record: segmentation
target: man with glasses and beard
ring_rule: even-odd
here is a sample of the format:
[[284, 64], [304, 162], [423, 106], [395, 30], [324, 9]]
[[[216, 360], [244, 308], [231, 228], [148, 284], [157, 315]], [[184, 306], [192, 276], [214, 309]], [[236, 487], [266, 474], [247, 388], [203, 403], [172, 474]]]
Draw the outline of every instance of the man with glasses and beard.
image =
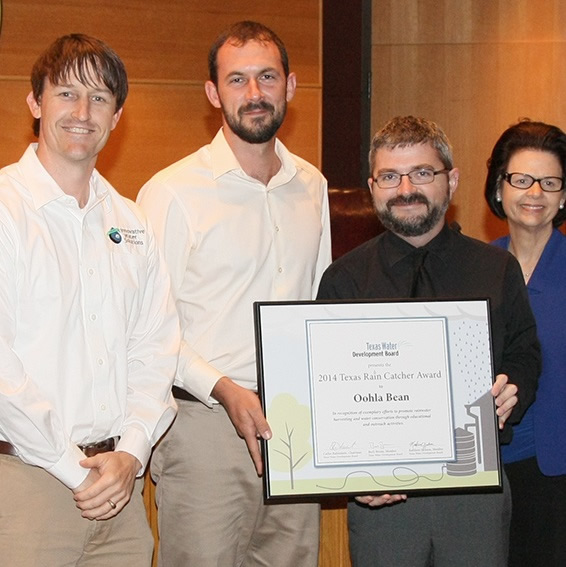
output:
[[173, 566], [194, 565], [201, 567], [224, 565], [317, 566], [320, 507], [315, 504], [264, 505], [260, 477], [263, 467], [257, 438], [269, 439], [272, 435], [257, 396], [253, 314], [253, 301], [312, 299], [331, 257], [327, 182], [316, 168], [289, 152], [275, 136], [285, 116], [287, 102], [294, 98], [296, 75], [289, 72], [288, 55], [282, 42], [271, 30], [258, 23], [245, 21], [233, 25], [214, 42], [209, 54], [210, 80], [204, 85], [208, 100], [222, 112], [222, 128], [208, 145], [155, 175], [142, 189], [138, 199], [153, 223], [171, 274], [173, 293], [181, 320], [183, 342], [173, 393], [179, 404], [179, 416], [154, 455], [151, 471], [156, 481], [160, 532], [159, 565]]
[[[370, 153], [371, 177], [368, 181], [378, 217], [387, 230], [339, 259], [323, 274], [318, 299], [381, 299], [418, 297], [423, 298], [472, 299], [486, 297], [490, 299], [493, 360], [496, 379], [491, 391], [494, 396], [502, 444], [510, 441], [510, 423], [517, 423], [533, 400], [540, 366], [540, 353], [535, 326], [519, 265], [511, 255], [463, 235], [445, 222], [445, 214], [458, 184], [459, 172], [453, 165], [451, 146], [443, 131], [433, 122], [409, 116], [393, 118], [373, 137]], [[355, 567], [441, 567], [466, 566], [505, 567], [507, 563], [511, 497], [507, 481], [503, 473], [503, 492], [486, 494], [413, 496], [381, 494], [357, 497], [347, 505], [352, 562]]]

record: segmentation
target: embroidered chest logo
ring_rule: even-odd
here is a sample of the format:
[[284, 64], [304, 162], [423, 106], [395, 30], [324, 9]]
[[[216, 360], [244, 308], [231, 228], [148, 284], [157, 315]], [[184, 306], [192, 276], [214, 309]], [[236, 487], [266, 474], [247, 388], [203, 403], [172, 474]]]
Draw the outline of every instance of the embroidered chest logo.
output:
[[145, 242], [145, 229], [137, 228], [118, 228], [112, 227], [107, 233], [107, 235], [112, 242], [116, 244], [123, 243], [136, 246], [143, 246]]
[[119, 229], [115, 228], [111, 228], [108, 232], [107, 234], [111, 241], [115, 242], [113, 243], [119, 244], [122, 240], [122, 236]]

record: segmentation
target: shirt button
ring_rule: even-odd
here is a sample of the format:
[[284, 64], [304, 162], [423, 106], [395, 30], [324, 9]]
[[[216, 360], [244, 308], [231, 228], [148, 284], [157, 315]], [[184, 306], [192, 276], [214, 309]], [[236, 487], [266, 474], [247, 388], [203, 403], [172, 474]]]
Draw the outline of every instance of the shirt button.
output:
[[103, 404], [100, 405], [100, 410], [103, 411], [107, 410], [106, 409], [106, 406]]
[[90, 268], [88, 271], [88, 274], [92, 276], [92, 274], [93, 276], [95, 272], [94, 269]]
[[279, 230], [279, 226], [276, 225], [275, 228], [276, 232], [279, 232], [280, 228]]
[[279, 267], [278, 270], [279, 273], [282, 273], [283, 270], [282, 267]]
[[104, 360], [100, 358], [97, 361], [98, 365], [101, 366], [104, 364]]
[[93, 313], [93, 314], [90, 315], [90, 319], [93, 321], [96, 321], [97, 317], [97, 315]]

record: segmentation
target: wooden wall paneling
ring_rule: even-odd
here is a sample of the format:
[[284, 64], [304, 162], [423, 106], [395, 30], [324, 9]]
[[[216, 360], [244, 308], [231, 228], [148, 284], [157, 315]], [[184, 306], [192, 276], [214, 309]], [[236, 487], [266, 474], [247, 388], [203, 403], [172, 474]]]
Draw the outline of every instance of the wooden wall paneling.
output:
[[29, 81], [7, 79], [0, 76], [0, 167], [18, 160], [30, 142], [35, 141], [33, 133], [33, 120], [25, 99], [31, 89]]
[[[221, 125], [219, 112], [211, 106], [206, 98], [202, 84], [196, 82], [192, 84], [172, 83], [168, 84], [142, 83], [134, 81], [120, 121], [98, 159], [97, 167], [115, 186], [125, 196], [134, 199], [142, 185], [157, 171], [209, 142]], [[29, 81], [21, 80], [4, 82], [0, 81], [0, 90], [3, 100], [8, 100], [11, 104], [0, 104], [0, 166], [17, 161], [28, 144], [35, 140], [32, 130], [32, 118], [25, 100], [30, 88]], [[320, 162], [320, 121], [316, 119], [320, 112], [320, 89], [313, 87], [299, 87], [295, 97], [289, 106], [287, 119], [280, 133], [281, 137], [291, 150], [316, 165]], [[314, 116], [313, 120], [304, 121], [303, 116]]]
[[154, 564], [156, 564], [156, 551], [158, 544], [159, 535], [158, 534], [157, 511], [155, 504], [155, 485], [151, 479], [149, 470], [146, 470], [144, 481], [143, 498], [145, 506], [147, 517], [156, 545], [154, 549]]
[[560, 0], [441, 0], [373, 0], [372, 37], [372, 44], [490, 43], [488, 42], [563, 41], [566, 5]]
[[349, 542], [347, 524], [347, 515], [346, 510], [347, 498], [329, 498], [322, 502], [321, 527], [321, 536], [319, 556], [319, 567], [351, 567], [351, 563], [349, 553]]
[[290, 149], [316, 165], [321, 165], [321, 92], [320, 13], [319, 0], [291, 0], [285, 4], [252, 0], [235, 0], [229, 3], [212, 0], [204, 4], [195, 0], [131, 0], [126, 3], [116, 3], [110, 0], [60, 0], [20, 2], [16, 0], [4, 0], [4, 20], [0, 45], [0, 100], [11, 102], [0, 104], [0, 123], [10, 127], [0, 129], [0, 165], [16, 160], [30, 141], [30, 120], [25, 105], [25, 96], [29, 90], [29, 71], [38, 54], [56, 37], [75, 31], [82, 31], [107, 41], [122, 56], [128, 71], [131, 88], [123, 116], [98, 162], [99, 170], [125, 195], [134, 198], [139, 188], [153, 173], [209, 141], [220, 124], [219, 116], [210, 106], [203, 93], [203, 84], [207, 77], [207, 54], [211, 41], [224, 27], [239, 19], [256, 19], [272, 27], [284, 40], [288, 49], [292, 68], [298, 75], [298, 92], [289, 107], [288, 117], [280, 135]]
[[[187, 85], [177, 84], [138, 84], [134, 82], [121, 119], [106, 148], [101, 152], [97, 166], [112, 182], [123, 195], [134, 199], [142, 185], [157, 171], [194, 151], [211, 140], [221, 125], [220, 113], [210, 105], [205, 95], [202, 84]], [[315, 88], [298, 88], [295, 98], [289, 105], [287, 119], [279, 135], [294, 153], [315, 164], [320, 161], [319, 136], [319, 120], [305, 121], [302, 117], [309, 115], [316, 117], [319, 113], [320, 91]]]
[[[128, 70], [131, 89], [122, 118], [98, 162], [98, 169], [125, 195], [134, 199], [139, 188], [153, 173], [208, 142], [219, 125], [219, 115], [208, 105], [202, 86], [207, 77], [207, 52], [212, 39], [227, 25], [241, 19], [255, 19], [271, 27], [282, 37], [288, 48], [292, 69], [298, 75], [298, 90], [281, 133], [282, 138], [292, 151], [320, 167], [321, 157], [321, 0], [288, 0], [284, 3], [273, 0], [209, 0], [205, 3], [195, 0], [129, 0], [119, 3], [111, 0], [3, 0], [3, 22], [0, 44], [0, 166], [16, 161], [34, 138], [31, 129], [32, 121], [24, 98], [30, 90], [29, 75], [33, 63], [41, 51], [58, 36], [75, 32], [87, 33], [108, 42], [122, 57]], [[348, 566], [344, 505], [323, 510], [320, 566], [339, 567]], [[145, 501], [152, 530], [157, 534], [154, 488], [146, 475]]]
[[561, 95], [566, 87], [566, 75], [562, 69], [566, 54], [566, 5], [556, 0], [505, 2], [473, 1], [454, 2], [374, 0], [372, 64], [373, 77], [372, 130], [377, 130], [387, 119], [400, 114], [416, 114], [435, 120], [445, 129], [454, 146], [455, 162], [461, 171], [460, 184], [449, 215], [461, 224], [465, 233], [488, 241], [505, 232], [505, 225], [493, 218], [484, 202], [483, 193], [487, 159], [494, 143], [504, 129], [522, 117], [554, 123], [566, 129], [566, 100]]
[[201, 84], [170, 83], [132, 84], [122, 117], [105, 148], [100, 154], [97, 165], [98, 169], [103, 172], [123, 195], [134, 199], [142, 185], [156, 172], [197, 149], [202, 145], [208, 143], [219, 125], [210, 112], [208, 102]]
[[304, 83], [320, 83], [320, 0], [289, 0], [285, 2], [252, 0], [208, 0], [204, 3], [197, 0], [129, 0], [125, 2], [110, 0], [31, 0], [24, 2], [17, 0], [3, 0], [3, 25], [0, 47], [2, 66], [1, 75], [28, 75], [30, 66], [41, 51], [58, 36], [75, 32], [91, 34], [108, 42], [123, 58], [132, 77], [150, 77], [156, 80], [182, 80], [207, 77], [206, 54], [211, 43], [218, 33], [232, 22], [243, 19], [256, 19], [273, 28], [287, 45], [293, 67]]

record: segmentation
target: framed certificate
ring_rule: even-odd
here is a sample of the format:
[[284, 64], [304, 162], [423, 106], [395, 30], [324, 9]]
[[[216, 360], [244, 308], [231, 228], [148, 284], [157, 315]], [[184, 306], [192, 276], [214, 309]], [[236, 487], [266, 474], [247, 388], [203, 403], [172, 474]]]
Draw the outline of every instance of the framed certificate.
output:
[[259, 302], [254, 305], [259, 392], [274, 437], [263, 445], [265, 499], [316, 497], [340, 494], [489, 491], [502, 489], [495, 404], [490, 391], [494, 377], [492, 362], [488, 299], [423, 301]]

